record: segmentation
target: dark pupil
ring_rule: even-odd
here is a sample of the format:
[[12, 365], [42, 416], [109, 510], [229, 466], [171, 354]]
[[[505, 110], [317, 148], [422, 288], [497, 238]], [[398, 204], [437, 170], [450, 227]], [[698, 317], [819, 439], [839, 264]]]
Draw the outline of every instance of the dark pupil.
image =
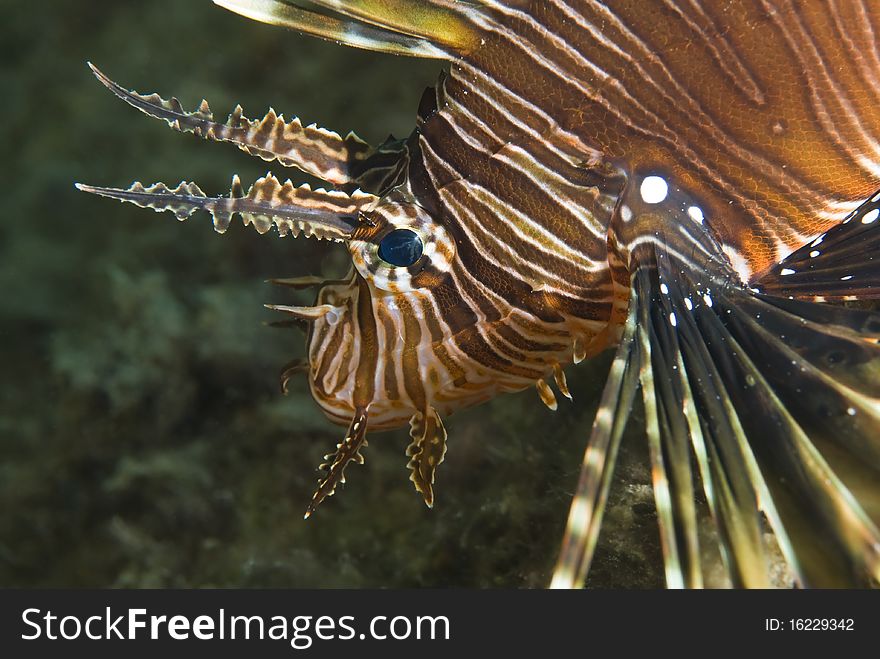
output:
[[408, 229], [397, 229], [385, 236], [379, 244], [378, 254], [381, 259], [392, 265], [402, 267], [410, 266], [418, 260], [423, 251], [422, 241], [416, 233]]

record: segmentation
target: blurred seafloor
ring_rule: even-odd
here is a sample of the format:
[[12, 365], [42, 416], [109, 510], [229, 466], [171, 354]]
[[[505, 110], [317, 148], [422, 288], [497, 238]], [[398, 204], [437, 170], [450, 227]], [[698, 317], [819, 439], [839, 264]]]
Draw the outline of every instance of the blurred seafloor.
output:
[[[29, 7], [4, 0], [0, 29], [4, 187], [0, 233], [0, 320], [3, 378], [0, 400], [0, 586], [171, 586], [380, 587], [413, 586], [539, 587], [548, 582], [597, 399], [608, 367], [608, 355], [568, 370], [575, 403], [562, 400], [556, 414], [545, 409], [533, 391], [500, 398], [447, 419], [451, 448], [438, 474], [436, 507], [428, 511], [408, 481], [405, 430], [373, 435], [365, 466], [350, 467], [347, 485], [307, 522], [302, 520], [322, 455], [334, 447], [344, 430], [326, 421], [299, 380], [286, 397], [279, 393], [277, 373], [281, 365], [304, 351], [300, 332], [265, 327], [274, 317], [261, 303], [300, 300], [263, 282], [266, 278], [344, 271], [347, 258], [341, 247], [258, 235], [236, 223], [225, 237], [215, 234], [206, 215], [183, 222], [74, 191], [74, 181], [108, 185], [195, 180], [210, 194], [225, 193], [235, 171], [248, 185], [268, 167], [231, 147], [179, 135], [117, 101], [93, 79], [84, 62], [91, 59], [124, 86], [178, 96], [191, 109], [205, 96], [219, 118], [240, 101], [249, 117], [261, 116], [267, 106], [343, 132], [352, 129], [372, 142], [411, 131], [419, 97], [440, 71], [438, 64], [359, 52], [246, 21], [206, 2], [51, 2]], [[656, 519], [638, 433], [626, 442], [590, 584], [601, 587], [656, 587], [662, 585]]]

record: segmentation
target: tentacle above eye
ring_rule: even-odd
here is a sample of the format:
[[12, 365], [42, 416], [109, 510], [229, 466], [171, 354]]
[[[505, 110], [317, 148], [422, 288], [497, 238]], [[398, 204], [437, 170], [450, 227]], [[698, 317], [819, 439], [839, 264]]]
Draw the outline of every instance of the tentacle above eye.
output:
[[193, 134], [206, 140], [232, 143], [251, 155], [270, 161], [276, 160], [285, 167], [294, 167], [330, 183], [341, 185], [354, 182], [356, 175], [351, 171], [353, 166], [366, 160], [375, 150], [351, 131], [344, 138], [337, 133], [312, 124], [305, 127], [298, 117], [288, 121], [271, 109], [261, 120], [251, 120], [244, 116], [241, 106], [236, 107], [224, 123], [216, 121], [207, 101], [203, 100], [198, 110], [191, 112], [185, 110], [177, 98], [165, 99], [155, 93], [144, 95], [126, 89], [112, 80], [92, 64], [88, 64], [97, 79], [115, 95], [133, 107], [152, 117], [163, 120], [174, 130]]
[[183, 181], [173, 190], [161, 182], [148, 187], [137, 181], [127, 189], [110, 188], [76, 184], [80, 190], [132, 203], [142, 208], [150, 208], [157, 212], [171, 211], [181, 222], [198, 210], [208, 211], [213, 217], [215, 229], [221, 233], [225, 232], [235, 214], [241, 215], [245, 225], [252, 224], [260, 234], [267, 233], [274, 225], [281, 236], [291, 235], [295, 237], [302, 233], [322, 239], [341, 241], [350, 239], [360, 222], [360, 212], [378, 203], [378, 197], [358, 190], [350, 195], [339, 191], [313, 190], [307, 183], [296, 188], [290, 180], [283, 183], [270, 174], [258, 179], [245, 194], [238, 176], [234, 176], [229, 197], [208, 197], [196, 184]]

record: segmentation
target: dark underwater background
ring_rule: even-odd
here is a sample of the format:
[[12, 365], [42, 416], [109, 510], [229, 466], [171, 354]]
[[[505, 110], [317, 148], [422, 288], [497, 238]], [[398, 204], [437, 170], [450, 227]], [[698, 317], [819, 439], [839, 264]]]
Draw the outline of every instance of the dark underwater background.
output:
[[[74, 181], [110, 186], [195, 179], [208, 194], [225, 194], [236, 171], [247, 186], [270, 166], [233, 148], [175, 133], [118, 101], [96, 82], [84, 63], [89, 59], [125, 87], [177, 97], [191, 110], [205, 96], [219, 119], [241, 102], [248, 117], [262, 116], [270, 104], [280, 112], [376, 142], [410, 133], [421, 92], [436, 80], [441, 65], [352, 50], [247, 21], [203, 1], [20, 3], [0, 0], [2, 216], [0, 223], [0, 365], [0, 587], [541, 587], [548, 583], [610, 355], [567, 369], [575, 403], [560, 398], [560, 411], [550, 413], [530, 390], [448, 417], [449, 451], [437, 477], [435, 509], [428, 511], [407, 478], [407, 429], [371, 435], [366, 465], [348, 468], [348, 483], [307, 522], [301, 518], [317, 481], [316, 467], [345, 431], [327, 421], [312, 401], [303, 378], [294, 380], [286, 397], [278, 390], [281, 365], [304, 353], [304, 336], [295, 330], [266, 327], [275, 317], [262, 303], [309, 303], [309, 295], [277, 289], [265, 279], [306, 274], [340, 275], [348, 266], [343, 247], [260, 235], [236, 222], [224, 237], [215, 233], [206, 214], [185, 222], [75, 191]], [[663, 580], [653, 501], [640, 432], [626, 440], [589, 586], [604, 587], [660, 587]], [[272, 171], [301, 183], [308, 176], [272, 163]]]

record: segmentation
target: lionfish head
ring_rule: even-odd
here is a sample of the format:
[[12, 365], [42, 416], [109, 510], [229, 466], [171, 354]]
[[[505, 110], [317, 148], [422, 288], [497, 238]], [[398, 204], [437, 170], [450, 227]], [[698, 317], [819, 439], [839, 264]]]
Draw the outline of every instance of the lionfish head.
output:
[[[405, 182], [395, 186], [359, 212], [356, 222], [344, 240], [353, 264], [349, 274], [343, 281], [321, 283], [315, 307], [309, 309], [277, 307], [310, 322], [307, 350], [310, 386], [315, 399], [330, 418], [344, 424], [368, 408], [372, 428], [393, 428], [404, 424], [425, 411], [440, 390], [449, 393], [459, 385], [450, 371], [444, 368], [433, 348], [450, 341], [450, 328], [434, 318], [434, 297], [448, 275], [456, 255], [455, 242], [437, 215], [432, 214], [409, 189]], [[433, 378], [430, 386], [424, 380]]]
[[[235, 175], [228, 195], [210, 197], [195, 183], [184, 181], [174, 187], [159, 182], [148, 187], [137, 181], [126, 189], [76, 184], [79, 189], [161, 212], [169, 211], [182, 221], [201, 209], [212, 215], [215, 231], [225, 232], [236, 214], [261, 234], [275, 231], [282, 236], [305, 236], [345, 244], [353, 266], [342, 280], [326, 281], [310, 275], [272, 281], [294, 289], [317, 288], [316, 301], [312, 306], [266, 305], [288, 317], [277, 325], [307, 325], [307, 360], [295, 360], [282, 371], [282, 390], [294, 373], [307, 371], [312, 395], [329, 418], [350, 428], [344, 439], [322, 467], [325, 471], [306, 516], [344, 480], [343, 470], [351, 460], [361, 462], [367, 426], [380, 430], [410, 424], [412, 441], [407, 452], [412, 481], [429, 506], [433, 504], [434, 469], [444, 459], [446, 434], [439, 415], [490, 398], [505, 384], [451, 342], [455, 335], [478, 336], [481, 319], [469, 309], [456, 285], [449, 282], [458, 253], [449, 222], [426, 186], [411, 183], [411, 150], [416, 147], [417, 133], [408, 141], [390, 140], [374, 148], [351, 133], [343, 137], [332, 131], [285, 118], [271, 110], [260, 120], [247, 119], [239, 105], [224, 122], [216, 120], [206, 100], [194, 111], [186, 111], [175, 97], [167, 100], [155, 94], [146, 95], [124, 89], [90, 64], [94, 75], [114, 94], [147, 115], [164, 120], [171, 128], [214, 141], [231, 142], [249, 154], [309, 173], [331, 184], [331, 190], [281, 181], [270, 173], [246, 189]], [[506, 384], [507, 389], [523, 388], [540, 377], [538, 372], [533, 378]]]

